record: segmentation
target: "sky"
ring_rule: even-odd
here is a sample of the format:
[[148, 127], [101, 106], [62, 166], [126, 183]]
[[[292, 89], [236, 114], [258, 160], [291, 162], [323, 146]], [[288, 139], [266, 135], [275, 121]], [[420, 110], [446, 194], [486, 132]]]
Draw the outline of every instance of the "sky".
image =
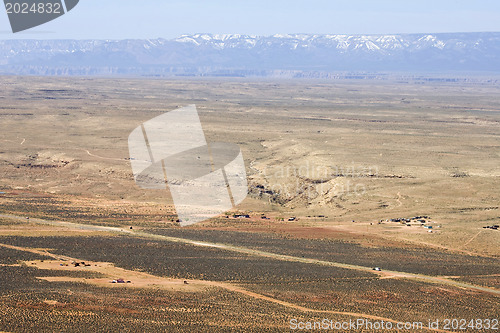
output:
[[24, 32], [12, 34], [5, 9], [0, 11], [0, 39], [134, 39], [161, 38], [172, 39], [183, 34], [212, 33], [265, 35], [296, 33], [339, 34], [386, 34], [409, 33], [472, 32], [494, 31], [500, 33], [500, 0], [494, 0], [251, 0], [245, 1], [235, 0], [80, 0], [79, 4], [71, 11], [62, 17]]

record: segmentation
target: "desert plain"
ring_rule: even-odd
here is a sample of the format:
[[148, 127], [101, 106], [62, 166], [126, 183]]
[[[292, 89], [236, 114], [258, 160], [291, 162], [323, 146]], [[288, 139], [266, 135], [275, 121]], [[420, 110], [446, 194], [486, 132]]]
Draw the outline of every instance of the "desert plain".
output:
[[[0, 98], [0, 332], [158, 331], [163, 332], [289, 332], [291, 320], [315, 322], [326, 318], [338, 322], [361, 319], [374, 321], [422, 323], [450, 318], [468, 323], [451, 331], [492, 331], [476, 325], [478, 320], [498, 320], [500, 313], [500, 231], [490, 228], [500, 223], [500, 87], [497, 81], [437, 82], [418, 80], [256, 80], [231, 78], [201, 79], [38, 77], [2, 76]], [[242, 148], [250, 193], [239, 206], [212, 219], [187, 227], [179, 226], [169, 190], [144, 190], [134, 183], [127, 143], [129, 133], [143, 122], [176, 108], [196, 104], [208, 142], [232, 142]], [[443, 327], [432, 329], [400, 329], [399, 331], [449, 331]], [[355, 331], [373, 331], [365, 327]]]

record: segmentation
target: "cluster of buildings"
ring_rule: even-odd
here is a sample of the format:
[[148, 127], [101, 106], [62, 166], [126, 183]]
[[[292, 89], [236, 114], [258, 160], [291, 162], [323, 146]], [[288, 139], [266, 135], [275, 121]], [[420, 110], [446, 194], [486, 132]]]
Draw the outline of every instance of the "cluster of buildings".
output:
[[493, 226], [488, 226], [482, 227], [485, 229], [499, 230], [500, 226], [498, 225], [491, 225]]
[[428, 216], [414, 216], [416, 217], [406, 218], [395, 218], [388, 220], [385, 221], [389, 222], [410, 223], [415, 222], [425, 224], [431, 218]]
[[[386, 220], [384, 221], [387, 222], [393, 222], [403, 224], [407, 226], [418, 226], [428, 229], [429, 234], [433, 232], [433, 226], [425, 224], [432, 222], [429, 216], [424, 215], [422, 216], [416, 216], [408, 218], [394, 218]], [[382, 219], [379, 223], [384, 222]], [[440, 227], [439, 225], [438, 228]]]
[[[248, 214], [234, 214], [233, 213], [232, 218], [239, 219], [248, 219], [252, 217]], [[260, 214], [260, 219], [265, 220], [269, 220], [271, 219], [264, 214]], [[290, 222], [299, 220], [296, 218], [298, 217], [293, 216], [294, 217], [289, 217], [287, 220]], [[278, 220], [283, 221], [284, 221], [284, 218], [278, 218]], [[229, 218], [228, 214], [225, 218]]]

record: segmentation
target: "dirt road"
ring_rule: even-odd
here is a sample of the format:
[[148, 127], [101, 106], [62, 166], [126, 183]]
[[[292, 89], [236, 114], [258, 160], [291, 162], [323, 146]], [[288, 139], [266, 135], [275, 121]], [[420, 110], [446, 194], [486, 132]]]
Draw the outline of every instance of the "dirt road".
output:
[[[114, 266], [112, 263], [87, 261], [62, 255], [53, 254], [44, 249], [39, 249], [9, 245], [0, 243], [1, 247], [43, 255], [57, 259], [52, 261], [42, 260], [31, 260], [24, 263], [32, 267], [47, 270], [55, 270], [72, 271], [79, 270], [96, 272], [101, 274], [105, 277], [95, 278], [76, 278], [64, 276], [51, 276], [38, 278], [51, 282], [70, 282], [94, 284], [102, 287], [119, 288], [131, 288], [156, 289], [160, 288], [174, 291], [193, 292], [201, 291], [207, 288], [214, 287], [225, 289], [232, 292], [239, 293], [252, 298], [277, 304], [292, 309], [304, 312], [319, 314], [323, 314], [347, 316], [358, 318], [364, 318], [376, 321], [390, 322], [397, 325], [400, 321], [388, 318], [361, 313], [324, 310], [318, 310], [305, 307], [253, 292], [245, 289], [235, 284], [224, 282], [201, 280], [186, 280], [161, 277], [142, 272], [130, 270]], [[130, 283], [119, 284], [110, 282], [119, 277], [126, 278]], [[73, 262], [79, 263], [85, 262], [88, 266], [82, 266], [74, 267]], [[429, 331], [442, 332], [450, 332], [437, 329], [428, 329]]]
[[[160, 240], [170, 242], [189, 244], [202, 247], [210, 247], [254, 256], [270, 258], [283, 261], [294, 262], [342, 268], [368, 272], [379, 275], [384, 278], [401, 278], [420, 281], [433, 284], [442, 284], [465, 289], [479, 291], [495, 295], [500, 297], [500, 290], [451, 280], [444, 277], [431, 276], [420, 274], [411, 273], [387, 270], [379, 271], [374, 271], [372, 267], [361, 266], [329, 261], [285, 255], [226, 244], [199, 241], [183, 238], [160, 235], [120, 228], [90, 225], [59, 221], [51, 221], [34, 218], [30, 218], [29, 222], [57, 226], [64, 226], [68, 228], [98, 231], [102, 231], [128, 235], [142, 238]], [[0, 214], [0, 218], [4, 218], [16, 220], [26, 221], [26, 219], [18, 216]]]

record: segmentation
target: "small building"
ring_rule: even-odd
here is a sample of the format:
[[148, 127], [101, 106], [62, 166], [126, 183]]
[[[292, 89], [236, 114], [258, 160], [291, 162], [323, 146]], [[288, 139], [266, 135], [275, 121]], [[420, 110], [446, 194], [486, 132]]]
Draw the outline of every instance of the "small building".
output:
[[487, 226], [482, 228], [494, 230], [499, 230], [500, 225], [499, 227], [499, 225], [494, 225], [490, 226]]

